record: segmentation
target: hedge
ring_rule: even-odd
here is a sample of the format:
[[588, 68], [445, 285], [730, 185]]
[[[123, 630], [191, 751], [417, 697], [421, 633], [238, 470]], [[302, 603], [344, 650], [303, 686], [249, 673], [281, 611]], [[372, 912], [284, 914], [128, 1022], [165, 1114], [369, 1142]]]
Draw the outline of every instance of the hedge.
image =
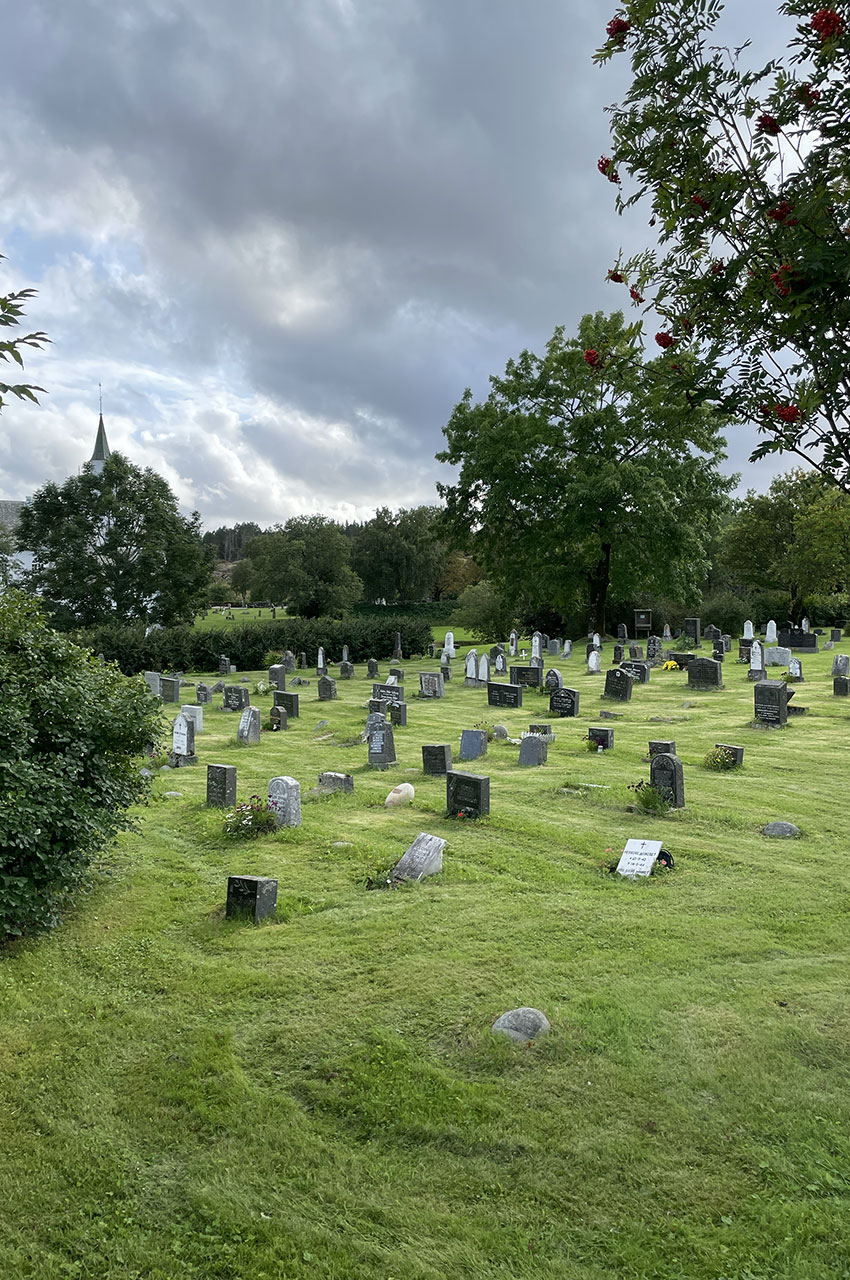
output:
[[396, 632], [400, 632], [404, 656], [424, 653], [432, 635], [428, 621], [399, 615], [390, 617], [349, 617], [342, 619], [314, 619], [299, 617], [254, 622], [248, 626], [200, 629], [190, 625], [146, 631], [144, 625], [121, 626], [109, 625], [75, 633], [76, 642], [116, 663], [126, 675], [146, 670], [217, 671], [220, 654], [226, 654], [239, 671], [263, 668], [268, 652], [306, 652], [309, 666], [315, 663], [319, 645], [323, 645], [327, 662], [340, 662], [343, 643], [348, 645], [351, 662], [365, 662], [368, 658], [387, 659], [392, 657]]

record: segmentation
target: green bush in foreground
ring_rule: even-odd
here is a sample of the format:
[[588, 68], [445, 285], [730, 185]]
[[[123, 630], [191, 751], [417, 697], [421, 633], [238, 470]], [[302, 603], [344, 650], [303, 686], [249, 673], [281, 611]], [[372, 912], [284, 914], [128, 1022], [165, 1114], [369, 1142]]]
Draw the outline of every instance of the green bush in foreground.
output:
[[0, 938], [51, 925], [82, 882], [91, 859], [121, 830], [133, 825], [127, 810], [146, 793], [135, 758], [156, 742], [160, 728], [161, 708], [140, 679], [128, 680], [113, 667], [106, 666], [47, 626], [35, 602], [19, 590], [7, 590], [0, 595], [0, 686], [4, 692], [0, 708]]

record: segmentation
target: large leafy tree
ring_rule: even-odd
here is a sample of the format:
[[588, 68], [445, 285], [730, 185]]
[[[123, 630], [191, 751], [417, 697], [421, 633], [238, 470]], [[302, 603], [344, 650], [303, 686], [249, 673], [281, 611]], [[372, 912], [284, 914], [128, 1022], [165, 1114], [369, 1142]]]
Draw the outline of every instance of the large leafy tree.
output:
[[268, 599], [285, 604], [290, 612], [311, 617], [341, 615], [362, 597], [363, 587], [361, 580], [350, 566], [350, 540], [338, 524], [323, 515], [293, 517], [283, 526], [255, 537], [247, 546], [246, 553], [254, 568], [250, 581], [252, 594], [257, 599]]
[[850, 21], [846, 9], [818, 9], [803, 0], [788, 0], [779, 11], [800, 21], [787, 56], [758, 65], [750, 48], [725, 49], [715, 30], [723, 5], [714, 0], [629, 0], [608, 25], [608, 40], [595, 56], [601, 62], [624, 50], [632, 57], [632, 83], [622, 102], [612, 108], [612, 151], [599, 159], [599, 171], [615, 186], [619, 210], [648, 200], [661, 247], [615, 263], [608, 277], [629, 290], [634, 305], [651, 304], [663, 320], [657, 339], [664, 345], [667, 378], [695, 398], [712, 397], [738, 419], [755, 423], [764, 437], [751, 456], [788, 452], [799, 455], [839, 486], [850, 491], [850, 137]]
[[187, 518], [180, 514], [176, 498], [166, 481], [151, 469], [141, 469], [114, 452], [97, 475], [89, 465], [62, 485], [46, 484], [22, 509], [17, 535], [19, 548], [33, 552], [33, 562], [26, 584], [46, 602], [56, 626], [67, 629], [117, 622], [142, 621], [164, 625], [190, 620], [203, 600], [210, 573], [210, 554], [201, 541], [199, 513]]
[[724, 457], [721, 413], [703, 404], [692, 404], [684, 392], [670, 393], [658, 378], [658, 361], [643, 363], [639, 325], [625, 327], [622, 314], [584, 316], [577, 337], [567, 338], [563, 327], [557, 328], [542, 357], [527, 351], [508, 363], [504, 376], [491, 378], [491, 392], [483, 403], [474, 403], [468, 389], [444, 430], [448, 446], [437, 458], [460, 468], [455, 483], [438, 486], [447, 503], [446, 518], [455, 538], [487, 568], [489, 576], [515, 594], [520, 588], [540, 603], [566, 612], [584, 602], [593, 628], [604, 628], [606, 598], [611, 585], [619, 596], [648, 589], [682, 599], [692, 598], [706, 569], [706, 543], [733, 481], [716, 469]]
[[722, 552], [731, 579], [742, 589], [778, 589], [789, 593], [792, 620], [799, 622], [804, 611], [806, 597], [819, 592], [830, 593], [850, 588], [850, 498], [817, 472], [799, 469], [774, 478], [766, 494], [748, 492], [722, 535]]
[[406, 603], [432, 597], [445, 567], [446, 551], [439, 528], [439, 507], [421, 506], [392, 512], [387, 508], [378, 509], [374, 517], [358, 529], [354, 535], [353, 566], [362, 581], [365, 596], [372, 600], [384, 599], [389, 603]]

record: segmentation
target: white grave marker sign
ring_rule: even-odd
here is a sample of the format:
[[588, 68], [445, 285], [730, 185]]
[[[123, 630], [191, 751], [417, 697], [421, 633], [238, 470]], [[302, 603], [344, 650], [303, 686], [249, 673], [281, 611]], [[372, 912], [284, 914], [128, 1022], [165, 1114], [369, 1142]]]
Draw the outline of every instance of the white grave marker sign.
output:
[[649, 876], [662, 848], [662, 841], [629, 839], [626, 844], [616, 869], [619, 874], [632, 878], [639, 876]]

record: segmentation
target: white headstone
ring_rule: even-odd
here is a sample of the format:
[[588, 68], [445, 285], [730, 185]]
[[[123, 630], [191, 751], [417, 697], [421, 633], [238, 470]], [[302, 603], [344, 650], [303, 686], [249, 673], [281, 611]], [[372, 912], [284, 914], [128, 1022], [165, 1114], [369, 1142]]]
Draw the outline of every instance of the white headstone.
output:
[[203, 732], [203, 707], [199, 705], [185, 705], [181, 707], [181, 712], [185, 717], [193, 722], [195, 734]]
[[172, 751], [174, 755], [185, 756], [194, 756], [194, 725], [181, 711], [176, 717], [173, 723], [172, 736]]
[[754, 639], [751, 648], [750, 669], [759, 671], [764, 669], [762, 646], [760, 642]]
[[279, 776], [270, 780], [268, 787], [268, 808], [275, 813], [276, 822], [278, 826], [301, 826], [301, 799], [299, 782], [290, 776]]
[[542, 635], [539, 631], [535, 631], [531, 638], [531, 654], [532, 658], [540, 658], [542, 655]]
[[616, 869], [619, 874], [632, 878], [640, 876], [649, 876], [662, 849], [662, 841], [629, 839], [626, 844]]
[[398, 679], [396, 675], [388, 675], [387, 679], [385, 683], [388, 686], [394, 686], [398, 684]]
[[237, 740], [252, 745], [260, 744], [260, 711], [258, 707], [246, 706], [242, 712], [237, 732]]
[[323, 669], [326, 665], [324, 648], [319, 645], [317, 660], [317, 669]]
[[513, 657], [517, 656], [519, 639], [516, 630], [511, 630], [509, 638], [509, 656]]
[[490, 663], [488, 654], [482, 654], [478, 663], [478, 672], [477, 677], [480, 682], [490, 682]]
[[788, 664], [789, 676], [791, 679], [802, 680], [802, 666], [800, 658], [792, 655]]
[[408, 879], [419, 880], [426, 876], [442, 873], [442, 858], [446, 840], [421, 831], [417, 836], [393, 870], [393, 878], [398, 879]]
[[601, 656], [595, 649], [588, 655], [587, 664], [588, 672], [593, 673], [599, 673], [601, 670]]
[[802, 631], [806, 634], [808, 634], [810, 630], [810, 623], [808, 618], [804, 617], [802, 620], [801, 627]]
[[478, 667], [477, 656], [477, 650], [471, 649], [466, 656], [465, 665], [465, 679], [477, 679], [477, 671]]
[[564, 643], [562, 656], [565, 658], [572, 658], [572, 641], [568, 639]]
[[768, 645], [775, 646], [778, 641], [777, 626], [775, 621], [771, 619], [768, 621], [765, 636], [765, 644]]
[[601, 648], [601, 641], [600, 636], [598, 632], [594, 632], [592, 636], [592, 641], [593, 645], [597, 648]]
[[447, 631], [443, 647], [444, 655], [446, 655], [450, 658], [454, 658], [456, 656], [454, 644], [454, 636], [452, 631]]
[[750, 620], [746, 620], [744, 624], [743, 633], [743, 639], [748, 640], [754, 640], [754, 623]]
[[669, 623], [665, 623], [663, 627], [662, 639], [670, 641], [672, 639], [672, 635]]

